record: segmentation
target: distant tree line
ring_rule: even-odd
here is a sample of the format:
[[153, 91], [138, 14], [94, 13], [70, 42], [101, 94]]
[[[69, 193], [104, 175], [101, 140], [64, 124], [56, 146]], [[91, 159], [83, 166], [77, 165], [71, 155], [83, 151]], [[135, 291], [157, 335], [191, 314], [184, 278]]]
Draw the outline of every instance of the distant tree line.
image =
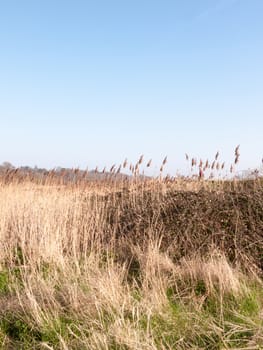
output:
[[[0, 175], [7, 174], [17, 173], [21, 176], [29, 176], [38, 179], [44, 179], [51, 176], [55, 178], [63, 178], [64, 181], [69, 182], [73, 182], [80, 179], [93, 180], [105, 180], [105, 178], [114, 175], [109, 172], [103, 171], [98, 171], [97, 169], [88, 171], [89, 170], [82, 170], [78, 168], [71, 168], [57, 167], [49, 170], [45, 168], [39, 168], [36, 166], [33, 167], [27, 166], [16, 167], [9, 162], [5, 160], [0, 166]], [[114, 174], [115, 178], [121, 179], [125, 178], [129, 178], [129, 176], [121, 173], [117, 174]]]

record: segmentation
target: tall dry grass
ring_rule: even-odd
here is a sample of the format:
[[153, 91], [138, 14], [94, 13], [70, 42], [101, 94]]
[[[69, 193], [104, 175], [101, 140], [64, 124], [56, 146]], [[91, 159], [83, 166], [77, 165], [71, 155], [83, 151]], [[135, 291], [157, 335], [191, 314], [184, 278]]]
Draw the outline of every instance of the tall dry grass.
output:
[[116, 178], [114, 174], [102, 181], [87, 181], [82, 178], [69, 183], [53, 174], [48, 175], [44, 182], [10, 172], [0, 180], [0, 343], [3, 349], [242, 349], [263, 349], [263, 289], [262, 285], [263, 233], [262, 181], [215, 181], [162, 178], [152, 179], [140, 178], [137, 172], [143, 161], [142, 156], [134, 167], [135, 179]]

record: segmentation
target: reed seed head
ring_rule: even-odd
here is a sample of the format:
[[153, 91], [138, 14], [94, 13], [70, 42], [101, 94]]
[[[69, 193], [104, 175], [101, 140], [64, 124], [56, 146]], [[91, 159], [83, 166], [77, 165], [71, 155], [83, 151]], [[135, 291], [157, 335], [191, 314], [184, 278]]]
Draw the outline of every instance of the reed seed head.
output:
[[115, 165], [114, 163], [110, 169], [110, 173], [112, 173], [114, 171]]
[[167, 162], [167, 156], [166, 156], [163, 161], [162, 164], [163, 165], [165, 165]]
[[150, 159], [147, 164], [147, 167], [150, 167], [152, 162], [152, 159]]
[[137, 164], [139, 164], [140, 165], [143, 161], [143, 157], [145, 156], [141, 155]]
[[128, 164], [127, 159], [128, 158], [126, 158], [123, 163], [123, 168], [126, 168], [127, 164]]
[[200, 167], [199, 172], [199, 179], [200, 179], [204, 178], [204, 173], [202, 169]]

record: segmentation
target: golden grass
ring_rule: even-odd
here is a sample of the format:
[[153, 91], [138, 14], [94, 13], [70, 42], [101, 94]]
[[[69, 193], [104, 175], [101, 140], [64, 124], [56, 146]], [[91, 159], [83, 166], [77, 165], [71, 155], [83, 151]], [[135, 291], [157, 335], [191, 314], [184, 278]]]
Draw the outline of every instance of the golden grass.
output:
[[[0, 343], [3, 349], [237, 349], [263, 349], [263, 296], [260, 254], [263, 242], [260, 220], [263, 207], [253, 207], [251, 203], [259, 200], [262, 188], [262, 182], [245, 183], [197, 181], [184, 179], [135, 179], [130, 181], [111, 179], [100, 181], [80, 181], [74, 184], [60, 184], [58, 179], [50, 178], [43, 184], [27, 179], [16, 181], [15, 175], [11, 179], [0, 182]], [[220, 213], [214, 198], [223, 198], [225, 206]], [[252, 239], [245, 229], [245, 223], [251, 231]], [[257, 250], [252, 245], [254, 236], [257, 243]], [[138, 162], [138, 167], [144, 161], [142, 156]]]

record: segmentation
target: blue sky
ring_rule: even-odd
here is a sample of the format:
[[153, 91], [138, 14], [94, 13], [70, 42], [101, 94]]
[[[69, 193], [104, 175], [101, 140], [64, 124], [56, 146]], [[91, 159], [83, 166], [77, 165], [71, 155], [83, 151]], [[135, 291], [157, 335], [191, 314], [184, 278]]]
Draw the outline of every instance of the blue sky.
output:
[[230, 163], [233, 158], [233, 149], [240, 143], [241, 158], [240, 165], [242, 169], [259, 166], [263, 153], [262, 133], [263, 129], [263, 0], [257, 0], [158, 0], [106, 0], [91, 1], [71, 0], [9, 0], [0, 2], [0, 162], [9, 161], [16, 165], [35, 165], [46, 167], [64, 166], [101, 167], [120, 162], [125, 158], [135, 162], [142, 153], [147, 158], [153, 158], [157, 168], [165, 155], [168, 155], [168, 168], [171, 173], [185, 166], [184, 153], [197, 157], [212, 158], [218, 149], [222, 158]]

